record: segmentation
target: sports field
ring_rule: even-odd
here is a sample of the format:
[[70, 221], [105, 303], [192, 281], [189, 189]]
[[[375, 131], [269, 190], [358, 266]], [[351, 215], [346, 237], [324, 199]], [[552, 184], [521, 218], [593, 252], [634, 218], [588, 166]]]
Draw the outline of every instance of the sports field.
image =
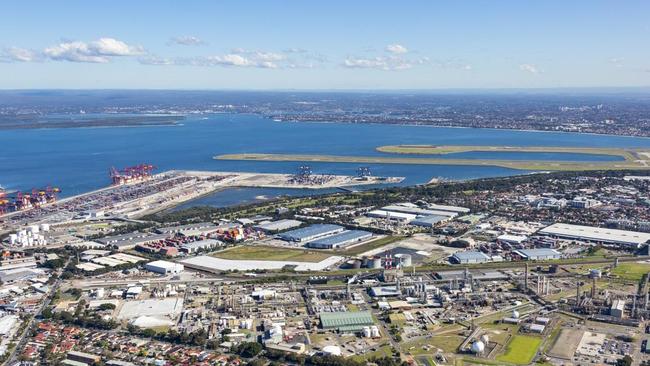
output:
[[502, 355], [498, 356], [496, 360], [519, 365], [526, 365], [530, 364], [535, 356], [542, 341], [542, 339], [537, 337], [520, 335], [515, 335], [507, 346], [506, 352]]
[[280, 261], [311, 262], [319, 262], [331, 256], [330, 254], [311, 250], [294, 249], [265, 246], [241, 245], [211, 254], [213, 256], [218, 258], [234, 260], [257, 260]]

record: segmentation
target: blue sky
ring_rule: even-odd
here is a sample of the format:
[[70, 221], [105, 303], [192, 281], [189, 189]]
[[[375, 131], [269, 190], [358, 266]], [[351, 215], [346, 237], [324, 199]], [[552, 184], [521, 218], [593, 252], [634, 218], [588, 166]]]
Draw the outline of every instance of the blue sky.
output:
[[406, 89], [603, 87], [650, 86], [650, 1], [637, 1], [560, 0], [529, 1], [513, 0], [485, 1], [245, 1], [152, 1], [36, 1], [24, 0], [2, 4], [0, 27], [0, 88], [157, 88], [180, 89]]

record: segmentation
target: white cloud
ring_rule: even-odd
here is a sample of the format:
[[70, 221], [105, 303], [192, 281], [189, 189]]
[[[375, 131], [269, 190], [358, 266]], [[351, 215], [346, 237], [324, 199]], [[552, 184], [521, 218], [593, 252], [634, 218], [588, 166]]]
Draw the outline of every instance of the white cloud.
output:
[[398, 44], [391, 44], [386, 46], [385, 50], [393, 54], [404, 54], [408, 52], [408, 50], [405, 46]]
[[147, 55], [149, 56], [142, 57], [138, 59], [138, 63], [145, 65], [160, 65], [164, 66], [169, 65], [173, 65], [178, 64], [177, 60], [174, 59], [161, 57], [153, 55]]
[[527, 73], [537, 74], [541, 73], [541, 69], [540, 71], [537, 66], [532, 64], [522, 64], [518, 66], [521, 71], [529, 72]]
[[205, 43], [204, 41], [197, 37], [193, 36], [180, 36], [178, 37], [174, 37], [169, 40], [168, 44], [171, 45], [173, 44], [185, 46], [195, 46], [204, 45]]
[[612, 58], [608, 61], [613, 64], [617, 67], [623, 67], [623, 64], [624, 58]]
[[31, 50], [22, 48], [14, 47], [9, 47], [0, 51], [0, 62], [33, 62], [41, 60], [41, 56], [38, 52]]
[[221, 55], [217, 55], [167, 58], [154, 55], [147, 55], [138, 59], [141, 64], [148, 65], [198, 66], [209, 67], [217, 66], [228, 67], [253, 68], [276, 69], [285, 68], [289, 69], [302, 68], [310, 68], [315, 65], [307, 61], [307, 55], [298, 55], [295, 57], [289, 57], [283, 52], [273, 52], [254, 50], [248, 50], [241, 48], [235, 48], [229, 53]]
[[63, 42], [55, 46], [49, 47], [43, 51], [43, 55], [50, 59], [60, 61], [100, 63], [108, 63], [112, 57], [135, 56], [144, 54], [144, 49], [139, 46], [131, 46], [122, 41], [112, 38], [102, 38], [88, 43], [79, 41], [67, 42]]
[[417, 59], [409, 59], [393, 56], [386, 57], [382, 56], [378, 56], [373, 58], [367, 58], [349, 57], [344, 60], [343, 66], [348, 68], [371, 69], [377, 69], [387, 71], [393, 71], [410, 69], [416, 65], [420, 65], [429, 62], [429, 59], [425, 57]]

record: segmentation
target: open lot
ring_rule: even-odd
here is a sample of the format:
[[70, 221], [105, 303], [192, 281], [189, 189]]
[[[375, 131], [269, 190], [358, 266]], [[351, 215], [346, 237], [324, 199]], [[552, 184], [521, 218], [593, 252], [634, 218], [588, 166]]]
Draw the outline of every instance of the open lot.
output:
[[583, 335], [583, 331], [578, 329], [562, 329], [560, 334], [553, 345], [548, 354], [553, 357], [570, 360], [573, 356], [577, 347], [581, 340]]
[[650, 272], [650, 263], [644, 262], [628, 262], [626, 263], [622, 263], [612, 270], [612, 274], [621, 278], [636, 281], [640, 280], [642, 276]]
[[535, 356], [542, 341], [542, 338], [531, 336], [515, 335], [507, 346], [506, 352], [502, 355], [498, 356], [496, 360], [521, 365], [525, 365], [530, 364]]
[[331, 254], [313, 250], [307, 250], [261, 246], [245, 245], [241, 245], [211, 254], [217, 258], [236, 260], [242, 260], [253, 259], [258, 260], [281, 261], [308, 262], [319, 262], [331, 256]]

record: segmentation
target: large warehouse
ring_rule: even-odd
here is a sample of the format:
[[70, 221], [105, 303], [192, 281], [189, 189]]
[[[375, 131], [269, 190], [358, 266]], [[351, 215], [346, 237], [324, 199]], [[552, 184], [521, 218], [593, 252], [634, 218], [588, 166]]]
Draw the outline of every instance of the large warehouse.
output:
[[410, 224], [413, 225], [417, 226], [430, 228], [435, 226], [436, 224], [449, 220], [450, 218], [449, 216], [435, 215], [428, 215], [430, 216], [425, 216], [417, 218], [411, 221]]
[[289, 219], [282, 219], [282, 220], [263, 222], [253, 227], [256, 229], [261, 230], [267, 233], [275, 233], [286, 230], [292, 229], [300, 226], [303, 224], [301, 221]]
[[452, 261], [459, 264], [482, 263], [489, 261], [490, 257], [483, 253], [479, 251], [463, 251], [459, 252], [455, 252], [451, 258]]
[[308, 247], [320, 249], [335, 249], [340, 248], [351, 245], [358, 242], [368, 239], [372, 237], [372, 233], [366, 231], [356, 230], [348, 230], [334, 235], [312, 241], [308, 243]]
[[307, 242], [343, 232], [345, 228], [341, 226], [332, 224], [316, 224], [307, 227], [289, 231], [279, 235], [280, 238], [287, 241], [298, 242]]
[[375, 325], [371, 314], [369, 311], [354, 311], [350, 312], [327, 312], [319, 314], [322, 328], [328, 330], [335, 330], [339, 332], [359, 332], [365, 327]]
[[558, 223], [557, 223], [538, 231], [539, 234], [558, 238], [576, 240], [600, 244], [604, 244], [628, 246], [638, 248], [650, 241], [650, 233], [646, 233], [622, 230]]
[[159, 260], [157, 261], [150, 262], [144, 265], [144, 268], [152, 272], [163, 274], [176, 274], [181, 273], [184, 269], [184, 265], [167, 261]]
[[523, 259], [528, 260], [543, 260], [560, 259], [562, 254], [553, 249], [543, 248], [537, 248], [535, 249], [521, 249], [512, 252], [518, 255]]

